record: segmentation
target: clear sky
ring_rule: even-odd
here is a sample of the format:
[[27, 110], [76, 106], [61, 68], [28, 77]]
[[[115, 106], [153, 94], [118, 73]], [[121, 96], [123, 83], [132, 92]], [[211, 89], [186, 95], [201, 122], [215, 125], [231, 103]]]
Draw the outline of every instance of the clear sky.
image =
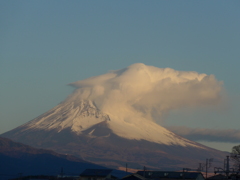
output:
[[227, 99], [221, 107], [211, 108], [187, 109], [171, 112], [165, 119], [164, 126], [181, 126], [192, 128], [212, 129], [213, 132], [236, 132], [233, 140], [213, 140], [218, 142], [213, 142], [206, 138], [202, 143], [221, 150], [230, 151], [232, 146], [240, 143], [240, 79], [240, 20], [240, 1], [236, 0], [229, 1], [215, 0], [209, 1], [205, 0], [161, 1], [157, 0], [147, 1], [140, 0], [118, 1], [105, 0], [99, 1], [67, 1], [57, 0], [49, 1], [45, 0], [27, 1], [0, 1], [0, 126], [0, 134], [29, 121], [53, 107], [65, 99], [74, 89], [66, 84], [105, 73], [111, 70], [121, 69], [135, 63], [141, 63], [162, 68], [168, 67], [182, 71], [195, 71], [199, 73], [213, 74], [218, 81], [223, 81]]

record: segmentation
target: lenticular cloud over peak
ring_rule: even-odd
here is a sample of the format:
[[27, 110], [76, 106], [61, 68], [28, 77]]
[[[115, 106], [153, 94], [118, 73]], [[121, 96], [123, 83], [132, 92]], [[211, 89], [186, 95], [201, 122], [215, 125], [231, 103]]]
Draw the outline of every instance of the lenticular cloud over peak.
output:
[[76, 88], [73, 94], [71, 94], [65, 101], [73, 100], [88, 99], [94, 101], [99, 109], [109, 114], [116, 114], [124, 116], [125, 121], [129, 117], [139, 115], [149, 120], [161, 119], [161, 115], [170, 111], [170, 110], [177, 109], [184, 107], [202, 106], [218, 104], [221, 100], [222, 82], [217, 81], [213, 75], [200, 74], [193, 71], [179, 71], [169, 68], [160, 68], [146, 65], [141, 63], [137, 63], [120, 70], [111, 71], [108, 73], [72, 83], [68, 84]]

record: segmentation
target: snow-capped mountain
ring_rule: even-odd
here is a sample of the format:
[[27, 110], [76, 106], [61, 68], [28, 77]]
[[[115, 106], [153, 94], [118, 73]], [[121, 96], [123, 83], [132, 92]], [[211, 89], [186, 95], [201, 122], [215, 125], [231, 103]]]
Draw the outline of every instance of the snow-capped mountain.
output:
[[71, 132], [72, 131], [78, 134], [92, 126], [101, 122], [106, 121], [110, 121], [110, 119], [108, 115], [103, 113], [98, 109], [96, 107], [92, 101], [88, 100], [82, 100], [77, 104], [74, 102], [65, 102], [60, 104], [54, 108], [26, 124], [25, 123], [23, 131], [29, 129], [55, 130], [59, 132], [67, 128], [71, 128]]
[[133, 168], [138, 168], [143, 166], [147, 166], [153, 168], [173, 168], [173, 169], [196, 165], [207, 158], [212, 158], [221, 159], [225, 154], [221, 152], [183, 138], [173, 133], [156, 123], [154, 117], [161, 118], [161, 115], [175, 108], [188, 105], [192, 106], [198, 104], [202, 105], [211, 102], [218, 103], [219, 86], [218, 82], [213, 77], [193, 72], [180, 72], [168, 68], [162, 69], [144, 65], [145, 64], [136, 64], [124, 69], [111, 72], [107, 74], [69, 84], [77, 88], [66, 100], [47, 112], [27, 123], [1, 135], [32, 146], [52, 149], [61, 153], [73, 154], [89, 161], [113, 167], [120, 167], [125, 165], [125, 163], [131, 164]]
[[58, 133], [66, 129], [70, 129], [70, 131], [78, 135], [79, 135], [87, 131], [91, 130], [87, 135], [90, 137], [94, 137], [94, 133], [97, 129], [93, 127], [99, 124], [105, 124], [105, 126], [111, 130], [111, 133], [106, 133], [102, 132], [107, 136], [110, 136], [112, 133], [120, 137], [128, 139], [139, 140], [144, 140], [156, 143], [168, 145], [192, 146], [195, 147], [204, 148], [198, 144], [178, 136], [159, 125], [154, 122], [146, 120], [141, 117], [135, 116], [136, 120], [131, 122], [129, 121], [122, 120], [117, 117], [110, 117], [108, 114], [101, 112], [91, 100], [80, 100], [78, 103], [74, 102], [69, 102], [67, 101], [60, 104], [54, 108], [40, 116], [29, 122], [19, 127], [21, 133], [27, 132], [31, 130], [40, 130], [49, 131], [53, 130], [58, 132]]

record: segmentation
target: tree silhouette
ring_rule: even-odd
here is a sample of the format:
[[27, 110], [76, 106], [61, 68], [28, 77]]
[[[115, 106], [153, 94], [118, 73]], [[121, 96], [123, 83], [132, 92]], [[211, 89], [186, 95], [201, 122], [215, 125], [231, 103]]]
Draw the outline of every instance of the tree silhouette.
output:
[[232, 149], [231, 156], [230, 156], [232, 161], [235, 163], [233, 165], [235, 170], [240, 171], [240, 145], [236, 145], [238, 146], [234, 146]]

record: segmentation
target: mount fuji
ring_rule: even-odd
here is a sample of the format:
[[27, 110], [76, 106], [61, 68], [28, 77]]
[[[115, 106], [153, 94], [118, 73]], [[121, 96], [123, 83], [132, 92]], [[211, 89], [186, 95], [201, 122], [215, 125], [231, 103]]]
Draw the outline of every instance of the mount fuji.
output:
[[133, 169], [138, 169], [145, 166], [151, 169], [180, 169], [190, 167], [197, 167], [199, 162], [204, 162], [206, 158], [212, 158], [222, 161], [225, 155], [225, 153], [186, 139], [177, 135], [156, 123], [163, 120], [163, 115], [174, 109], [190, 106], [199, 106], [219, 103], [221, 88], [221, 82], [218, 82], [212, 75], [200, 74], [193, 72], [184, 72], [178, 71], [168, 68], [158, 68], [138, 63], [123, 69], [109, 72], [103, 75], [90, 78], [70, 84], [76, 88], [74, 92], [62, 102], [54, 108], [34, 119], [20, 126], [1, 135], [10, 139], [36, 147], [41, 148], [51, 149], [59, 153], [70, 154], [80, 157], [85, 160], [113, 168], [122, 169], [126, 164]]

